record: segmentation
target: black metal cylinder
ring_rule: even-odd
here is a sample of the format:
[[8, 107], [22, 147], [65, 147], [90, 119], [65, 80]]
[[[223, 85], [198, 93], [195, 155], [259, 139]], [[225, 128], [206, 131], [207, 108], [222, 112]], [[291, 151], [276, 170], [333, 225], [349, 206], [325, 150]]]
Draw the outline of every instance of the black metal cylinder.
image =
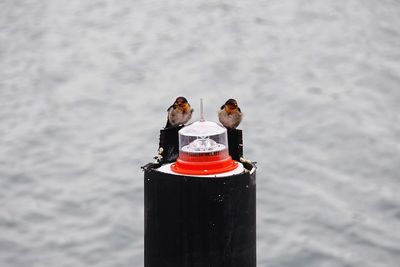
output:
[[145, 267], [256, 267], [256, 168], [254, 164], [244, 164], [247, 169], [244, 173], [223, 177], [197, 177], [177, 175], [160, 172], [151, 167], [144, 168], [145, 244]]

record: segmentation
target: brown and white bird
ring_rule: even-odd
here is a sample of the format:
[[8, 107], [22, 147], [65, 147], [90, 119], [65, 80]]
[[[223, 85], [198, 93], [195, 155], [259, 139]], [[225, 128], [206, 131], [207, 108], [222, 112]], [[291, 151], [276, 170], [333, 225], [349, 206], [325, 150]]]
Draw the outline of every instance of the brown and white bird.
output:
[[181, 125], [181, 124], [185, 124], [190, 120], [192, 116], [193, 110], [185, 97], [181, 96], [177, 97], [174, 103], [168, 108], [167, 113], [168, 111], [167, 122], [165, 128]]
[[238, 106], [237, 101], [234, 99], [228, 99], [225, 103], [220, 109], [218, 113], [219, 120], [224, 127], [228, 128], [233, 129], [237, 128], [240, 123], [242, 119], [243, 114]]

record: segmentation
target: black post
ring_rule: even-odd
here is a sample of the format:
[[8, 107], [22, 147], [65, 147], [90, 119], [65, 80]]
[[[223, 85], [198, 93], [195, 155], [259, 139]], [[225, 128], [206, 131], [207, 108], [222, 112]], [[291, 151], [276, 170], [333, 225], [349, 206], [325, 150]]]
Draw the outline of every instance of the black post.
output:
[[236, 129], [227, 129], [228, 143], [229, 149], [229, 153], [233, 160], [240, 161], [240, 158], [243, 157], [243, 145], [242, 130]]
[[[242, 173], [224, 177], [197, 177], [169, 174], [156, 170], [157, 165], [148, 165], [144, 166], [145, 244], [145, 267], [256, 267], [256, 166], [248, 162], [243, 164], [246, 170]], [[160, 146], [177, 147], [178, 145], [174, 143], [166, 145], [164, 137], [160, 137]], [[233, 144], [233, 147], [240, 147], [242, 137], [240, 132], [240, 136], [236, 135], [239, 144]], [[167, 153], [164, 161], [172, 161], [171, 154]], [[238, 150], [235, 157], [242, 156], [242, 150]], [[168, 140], [175, 140], [173, 136], [169, 136]], [[228, 140], [234, 139], [228, 135]], [[160, 136], [164, 135], [162, 130]], [[231, 153], [231, 142], [229, 146]]]
[[160, 130], [160, 135], [159, 148], [163, 148], [162, 149], [161, 155], [162, 157], [160, 164], [175, 162], [177, 158], [179, 153], [179, 142], [178, 131], [183, 128], [183, 124], [182, 126], [171, 127]]

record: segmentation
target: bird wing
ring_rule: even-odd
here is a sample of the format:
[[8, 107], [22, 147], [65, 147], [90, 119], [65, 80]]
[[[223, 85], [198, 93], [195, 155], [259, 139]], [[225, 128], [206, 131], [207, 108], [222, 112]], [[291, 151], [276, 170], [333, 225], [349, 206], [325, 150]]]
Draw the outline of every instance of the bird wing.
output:
[[165, 128], [168, 128], [172, 126], [172, 125], [167, 117], [167, 122]]
[[172, 105], [166, 110], [169, 111], [173, 108], [175, 108], [175, 104]]

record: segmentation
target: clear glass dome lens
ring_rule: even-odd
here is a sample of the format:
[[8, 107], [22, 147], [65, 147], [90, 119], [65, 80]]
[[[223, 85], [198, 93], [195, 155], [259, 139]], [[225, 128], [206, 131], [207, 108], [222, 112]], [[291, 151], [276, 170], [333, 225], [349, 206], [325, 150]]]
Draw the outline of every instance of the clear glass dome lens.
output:
[[[179, 155], [180, 159], [187, 159], [187, 157], [199, 157], [203, 156], [217, 155], [221, 158], [229, 156], [228, 151], [227, 132], [225, 128], [218, 124], [214, 122], [206, 121], [199, 121], [191, 124], [179, 130]], [[189, 159], [193, 161], [193, 158]]]
[[238, 165], [232, 159], [229, 155], [228, 146], [227, 130], [222, 126], [214, 122], [206, 121], [197, 121], [179, 130], [179, 156], [174, 164], [171, 165], [171, 170], [177, 173], [201, 175], [206, 174], [216, 174], [235, 169]]

